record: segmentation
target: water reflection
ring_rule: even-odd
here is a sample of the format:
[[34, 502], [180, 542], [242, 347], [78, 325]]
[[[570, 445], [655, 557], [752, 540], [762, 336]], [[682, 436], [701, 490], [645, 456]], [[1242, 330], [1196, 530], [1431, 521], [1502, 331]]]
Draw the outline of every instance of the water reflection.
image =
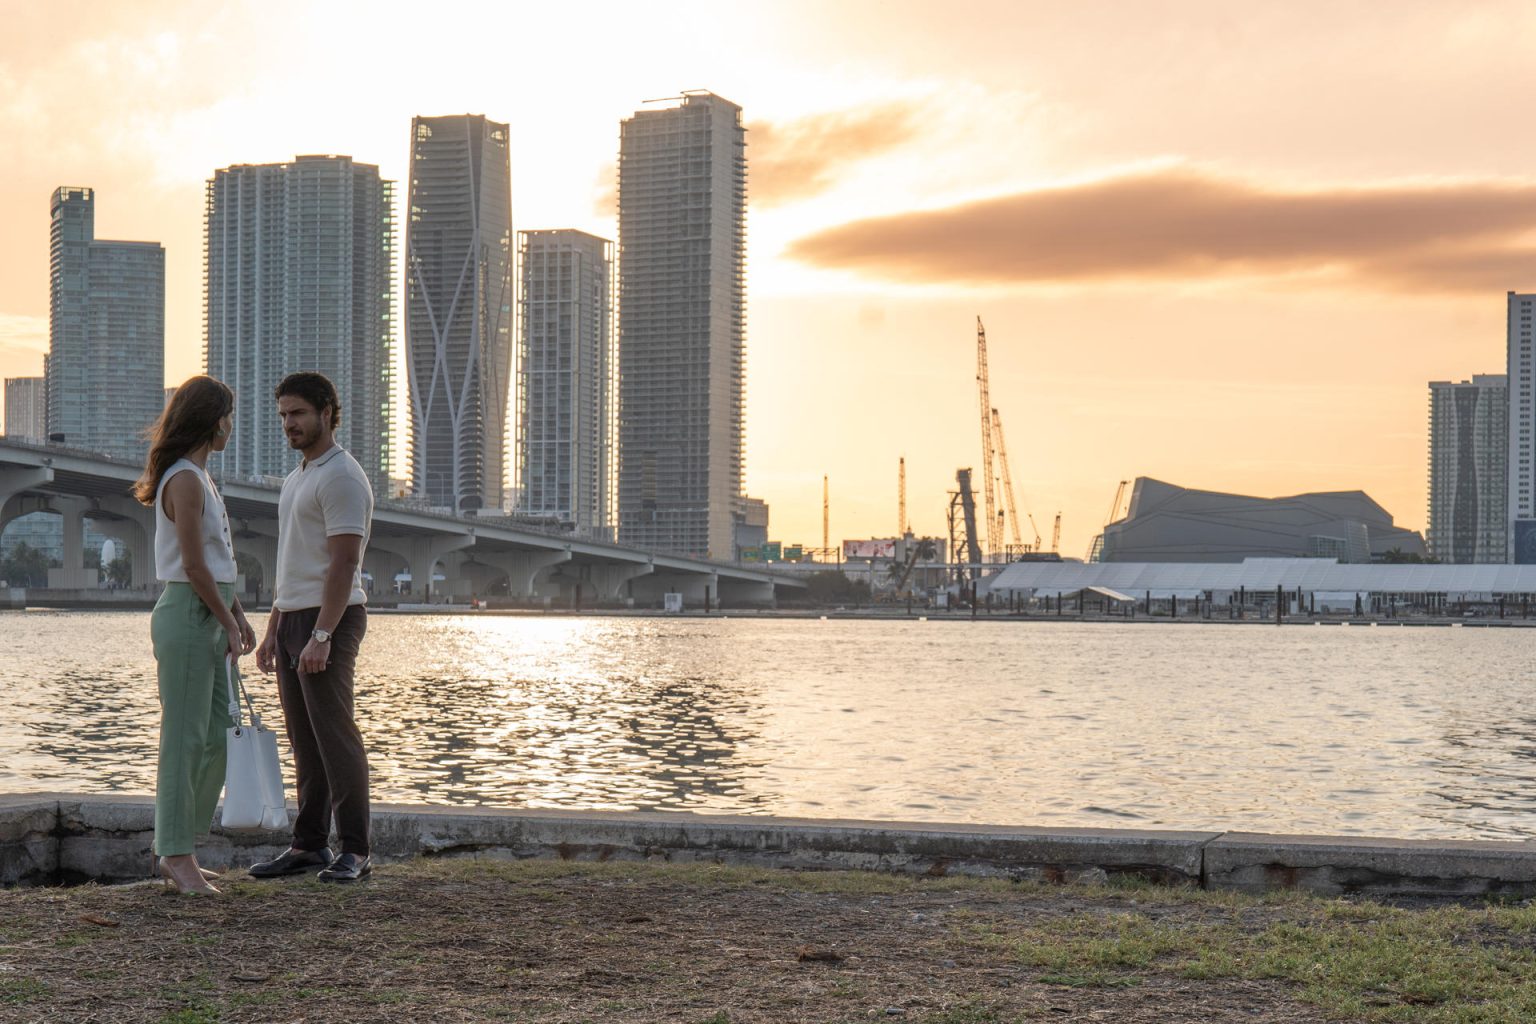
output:
[[[536, 807], [659, 809], [896, 819], [1468, 837], [1536, 836], [1536, 726], [1520, 671], [1527, 634], [1518, 630], [1308, 629], [1212, 626], [701, 620], [376, 615], [359, 666], [359, 716], [371, 749], [376, 800]], [[0, 613], [0, 677], [13, 712], [0, 721], [0, 790], [152, 791], [158, 716], [146, 613]], [[276, 717], [275, 687], [252, 669], [254, 694]]]

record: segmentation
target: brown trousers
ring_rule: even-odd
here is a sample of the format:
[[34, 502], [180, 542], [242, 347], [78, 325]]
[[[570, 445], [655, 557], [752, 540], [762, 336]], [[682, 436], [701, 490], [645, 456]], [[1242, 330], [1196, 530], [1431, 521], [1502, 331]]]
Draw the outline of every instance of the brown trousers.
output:
[[365, 857], [370, 849], [370, 827], [368, 761], [362, 737], [354, 719], [354, 668], [367, 627], [367, 613], [364, 605], [350, 605], [333, 632], [329, 665], [319, 674], [299, 671], [297, 662], [317, 622], [319, 607], [279, 613], [277, 667], [279, 695], [294, 756], [298, 809], [292, 847], [310, 852], [327, 846], [333, 814], [341, 852]]

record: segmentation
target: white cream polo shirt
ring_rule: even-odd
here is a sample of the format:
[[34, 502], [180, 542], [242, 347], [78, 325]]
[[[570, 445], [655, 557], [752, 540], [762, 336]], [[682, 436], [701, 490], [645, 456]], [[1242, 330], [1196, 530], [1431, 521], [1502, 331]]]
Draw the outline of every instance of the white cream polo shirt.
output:
[[[280, 612], [319, 607], [322, 601], [324, 581], [329, 562], [327, 538], [339, 535], [361, 535], [365, 550], [370, 533], [374, 497], [365, 473], [355, 459], [338, 444], [311, 462], [303, 462], [286, 477], [281, 488], [278, 511], [278, 554], [273, 604]], [[366, 592], [362, 589], [360, 559], [347, 605], [366, 604]]]

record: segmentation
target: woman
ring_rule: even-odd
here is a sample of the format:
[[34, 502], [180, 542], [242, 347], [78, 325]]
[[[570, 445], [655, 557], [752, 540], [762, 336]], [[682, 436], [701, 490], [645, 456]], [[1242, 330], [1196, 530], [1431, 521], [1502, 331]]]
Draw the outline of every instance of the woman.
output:
[[236, 568], [225, 507], [206, 470], [208, 455], [225, 449], [231, 432], [234, 396], [226, 384], [207, 376], [194, 376], [177, 389], [150, 433], [150, 451], [133, 494], [142, 504], [155, 506], [156, 574], [166, 585], [153, 611], [151, 626], [162, 714], [156, 794], [154, 847], [159, 872], [179, 894], [218, 894], [208, 880], [217, 876], [200, 868], [194, 854], [195, 835], [208, 830], [225, 777], [226, 731], [230, 724], [226, 654], [235, 659], [254, 648], [254, 634], [234, 593]]

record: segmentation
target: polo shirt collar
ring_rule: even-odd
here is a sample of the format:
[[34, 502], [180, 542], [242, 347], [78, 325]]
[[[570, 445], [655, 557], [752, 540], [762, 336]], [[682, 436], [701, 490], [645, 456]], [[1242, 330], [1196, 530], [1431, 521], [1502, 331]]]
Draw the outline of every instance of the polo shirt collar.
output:
[[317, 459], [304, 462], [302, 468], [306, 470], [323, 466], [329, 461], [343, 451], [342, 447], [338, 444], [333, 444], [332, 448]]

